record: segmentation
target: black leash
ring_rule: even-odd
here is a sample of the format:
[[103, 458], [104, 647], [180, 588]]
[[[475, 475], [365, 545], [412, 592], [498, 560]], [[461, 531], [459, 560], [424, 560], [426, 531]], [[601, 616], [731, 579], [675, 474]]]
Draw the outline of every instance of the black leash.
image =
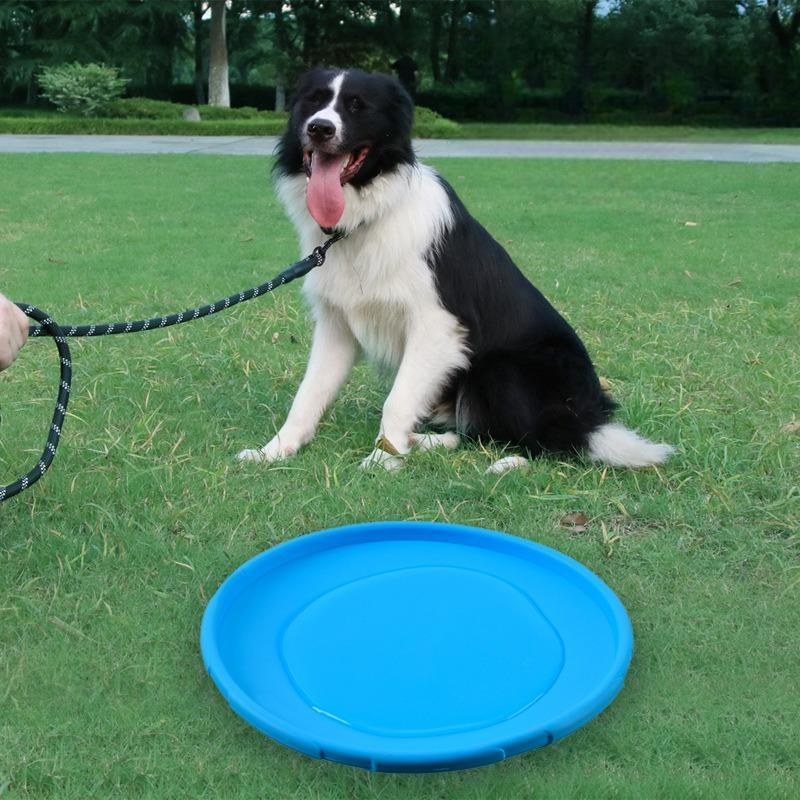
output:
[[328, 248], [345, 235], [341, 233], [336, 233], [307, 257], [293, 264], [271, 280], [208, 305], [145, 320], [64, 327], [55, 322], [49, 315], [32, 305], [16, 304], [27, 315], [41, 324], [30, 326], [29, 337], [50, 337], [54, 339], [59, 353], [60, 363], [60, 380], [55, 409], [45, 447], [37, 465], [26, 474], [11, 484], [0, 487], [0, 503], [27, 489], [42, 476], [52, 463], [59, 443], [70, 394], [72, 374], [72, 360], [66, 337], [100, 336], [160, 329], [202, 318], [267, 293], [306, 274], [324, 263]]

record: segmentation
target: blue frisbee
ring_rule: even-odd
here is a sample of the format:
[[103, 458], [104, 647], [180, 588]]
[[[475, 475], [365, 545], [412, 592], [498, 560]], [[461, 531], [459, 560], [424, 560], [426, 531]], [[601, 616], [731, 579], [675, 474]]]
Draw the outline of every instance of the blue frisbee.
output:
[[206, 609], [201, 626], [201, 650], [208, 673], [234, 711], [254, 727], [283, 744], [308, 755], [375, 771], [418, 772], [458, 769], [488, 764], [553, 742], [588, 722], [611, 702], [621, 688], [632, 655], [633, 641], [629, 618], [617, 597], [599, 578], [577, 562], [549, 548], [503, 533], [446, 524], [389, 522], [349, 526], [299, 537], [251, 558], [223, 582]]

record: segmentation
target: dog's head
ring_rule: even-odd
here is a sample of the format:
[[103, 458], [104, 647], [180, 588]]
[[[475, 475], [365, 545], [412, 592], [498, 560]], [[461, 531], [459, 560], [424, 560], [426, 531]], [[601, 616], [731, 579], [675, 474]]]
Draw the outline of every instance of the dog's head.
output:
[[280, 143], [276, 169], [280, 175], [307, 174], [306, 203], [310, 214], [323, 229], [334, 228], [344, 213], [346, 199], [344, 188], [348, 184], [356, 190], [366, 185], [378, 175], [415, 160], [410, 140], [414, 105], [398, 81], [386, 76], [369, 74], [356, 70], [346, 71], [319, 69], [305, 74], [300, 80], [294, 95], [288, 127]]

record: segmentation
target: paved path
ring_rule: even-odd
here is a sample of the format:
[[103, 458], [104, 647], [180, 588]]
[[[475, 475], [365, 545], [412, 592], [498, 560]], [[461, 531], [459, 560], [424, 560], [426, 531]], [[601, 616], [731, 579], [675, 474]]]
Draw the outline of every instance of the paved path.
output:
[[[423, 158], [468, 157], [634, 159], [746, 162], [800, 162], [800, 145], [642, 142], [501, 141], [481, 140], [415, 140], [415, 151]], [[0, 153], [54, 152], [85, 152], [131, 154], [185, 153], [219, 155], [271, 155], [278, 137], [166, 136], [100, 136], [0, 135]]]

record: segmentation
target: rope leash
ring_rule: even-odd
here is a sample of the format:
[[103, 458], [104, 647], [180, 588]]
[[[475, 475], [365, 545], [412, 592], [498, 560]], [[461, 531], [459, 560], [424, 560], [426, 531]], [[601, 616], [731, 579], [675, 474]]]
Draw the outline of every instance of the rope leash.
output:
[[42, 477], [52, 463], [59, 443], [70, 394], [72, 375], [72, 360], [66, 337], [101, 336], [160, 329], [203, 318], [269, 292], [307, 274], [324, 263], [327, 251], [331, 245], [343, 238], [344, 233], [336, 233], [306, 257], [291, 265], [273, 279], [248, 290], [237, 293], [207, 305], [144, 320], [62, 327], [49, 315], [32, 305], [16, 304], [26, 315], [39, 323], [29, 327], [29, 337], [49, 337], [54, 339], [60, 358], [60, 380], [55, 409], [44, 450], [37, 464], [27, 473], [12, 483], [5, 486], [0, 486], [0, 503], [25, 490]]

